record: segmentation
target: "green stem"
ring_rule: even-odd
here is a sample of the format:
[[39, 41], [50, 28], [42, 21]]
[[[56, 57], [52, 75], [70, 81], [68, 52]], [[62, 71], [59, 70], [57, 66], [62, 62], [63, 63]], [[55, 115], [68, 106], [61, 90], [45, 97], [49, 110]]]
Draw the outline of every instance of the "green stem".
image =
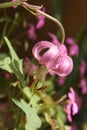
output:
[[60, 21], [55, 18], [40, 10], [40, 8], [43, 6], [39, 6], [31, 5], [25, 2], [22, 2], [22, 6], [33, 14], [37, 16], [39, 15], [43, 15], [44, 16], [58, 25], [59, 28], [60, 26], [61, 32], [61, 36], [62, 36], [61, 40], [61, 44], [63, 44], [65, 39], [65, 32], [63, 27]]
[[65, 39], [65, 32], [63, 27], [60, 21], [59, 21], [55, 18], [45, 13], [40, 10], [37, 10], [37, 14], [38, 13], [46, 17], [54, 22], [60, 27], [62, 36], [61, 40], [61, 44], [63, 44]]
[[1, 48], [4, 42], [3, 41], [4, 39], [3, 38], [5, 35], [8, 27], [9, 21], [7, 21], [4, 27], [0, 41], [0, 48]]
[[0, 9], [5, 8], [7, 8], [20, 5], [22, 4], [22, 1], [20, 0], [15, 1], [17, 2], [8, 2], [0, 3]]

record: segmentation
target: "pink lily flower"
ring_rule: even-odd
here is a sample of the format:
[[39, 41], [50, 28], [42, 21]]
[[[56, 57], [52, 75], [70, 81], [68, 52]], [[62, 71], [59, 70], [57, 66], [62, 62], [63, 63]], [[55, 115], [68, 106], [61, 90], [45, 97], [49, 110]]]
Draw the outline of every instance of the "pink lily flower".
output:
[[74, 88], [70, 88], [70, 92], [68, 94], [69, 99], [69, 103], [67, 104], [66, 109], [67, 117], [69, 122], [72, 122], [72, 118], [71, 115], [74, 115], [78, 113], [78, 107], [76, 102], [75, 101], [75, 93], [73, 89]]
[[[50, 72], [54, 74], [56, 74], [60, 76], [66, 76], [70, 74], [73, 68], [73, 64], [72, 60], [67, 54], [65, 50], [65, 49], [67, 50], [65, 46], [63, 45], [59, 45], [61, 44], [57, 45], [47, 41], [42, 41], [38, 42], [38, 43], [34, 45], [32, 52], [35, 58], [37, 59], [39, 63], [45, 65], [49, 71]], [[42, 52], [44, 51], [44, 52], [42, 55], [41, 52]]]

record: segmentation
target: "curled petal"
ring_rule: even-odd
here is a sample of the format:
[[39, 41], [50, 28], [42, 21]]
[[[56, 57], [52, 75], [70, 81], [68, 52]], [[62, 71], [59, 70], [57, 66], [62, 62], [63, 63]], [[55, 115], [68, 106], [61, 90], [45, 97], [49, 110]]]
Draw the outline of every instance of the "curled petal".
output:
[[56, 45], [58, 48], [59, 50], [60, 48], [60, 53], [68, 55], [67, 54], [67, 49], [65, 45], [64, 44], [60, 45], [60, 44], [56, 36], [57, 35], [52, 34], [54, 33], [48, 32], [48, 34], [52, 39], [52, 43]]
[[[55, 61], [59, 55], [59, 51], [56, 45], [54, 45], [50, 42], [46, 41], [40, 41], [42, 42], [37, 42], [39, 43], [35, 44], [35, 46], [34, 46], [32, 51], [34, 56], [38, 61], [40, 64], [45, 64], [47, 67], [48, 68], [52, 66], [52, 63], [53, 65]], [[44, 49], [47, 49], [42, 55], [41, 54], [42, 51], [44, 51]]]
[[71, 58], [69, 56], [65, 55], [60, 55], [55, 63], [55, 65], [53, 67], [54, 70], [57, 75], [62, 76], [66, 76], [70, 74], [73, 68], [73, 62]]
[[59, 51], [56, 46], [52, 46], [54, 47], [51, 47], [48, 51], [43, 54], [42, 59], [45, 64], [47, 67], [48, 68], [50, 68], [52, 66], [59, 55]]

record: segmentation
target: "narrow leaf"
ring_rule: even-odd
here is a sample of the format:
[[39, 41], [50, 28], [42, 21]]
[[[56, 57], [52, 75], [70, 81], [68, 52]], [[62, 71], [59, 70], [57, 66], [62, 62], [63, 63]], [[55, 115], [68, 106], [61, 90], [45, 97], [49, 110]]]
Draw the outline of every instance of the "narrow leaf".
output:
[[6, 36], [4, 38], [9, 49], [12, 59], [13, 61], [14, 59], [19, 60], [19, 59], [16, 53], [15, 52], [13, 47], [12, 47], [10, 42]]

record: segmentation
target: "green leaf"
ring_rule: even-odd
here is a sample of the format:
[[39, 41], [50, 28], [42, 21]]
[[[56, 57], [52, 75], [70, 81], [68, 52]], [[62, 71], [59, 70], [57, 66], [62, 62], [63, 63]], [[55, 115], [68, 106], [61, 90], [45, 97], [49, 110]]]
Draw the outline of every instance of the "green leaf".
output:
[[[22, 86], [25, 86], [24, 74], [23, 74], [23, 60], [18, 58], [17, 54], [16, 53], [10, 42], [7, 37], [4, 37], [5, 41], [6, 41], [7, 46], [8, 46], [10, 53], [11, 56], [11, 60], [10, 60], [10, 57], [8, 61], [9, 61], [9, 64], [7, 64], [7, 66], [6, 66], [6, 62], [4, 63], [4, 67], [2, 67], [5, 70], [9, 71], [9, 72], [13, 72], [17, 77], [20, 81], [22, 83]], [[6, 66], [6, 67], [5, 66]]]
[[40, 100], [40, 96], [36, 93], [35, 92], [32, 96], [32, 92], [31, 88], [27, 87], [24, 87], [23, 90], [24, 94], [28, 97], [27, 98], [31, 100], [31, 103], [33, 107], [37, 106], [37, 105]]
[[7, 57], [9, 56], [5, 53], [0, 53], [0, 60], [2, 60]]
[[60, 130], [66, 130], [65, 127], [66, 120], [66, 116], [61, 106], [58, 106], [57, 109], [57, 116], [56, 114], [57, 118], [56, 116]]
[[12, 73], [12, 71], [10, 67], [9, 66], [11, 62], [11, 58], [9, 57], [8, 56], [6, 53], [0, 53], [0, 68], [9, 72]]
[[0, 68], [9, 72], [10, 73], [12, 73], [13, 72], [11, 68], [10, 69], [11, 59], [10, 57], [5, 57], [7, 58], [3, 58], [3, 60], [0, 60]]
[[24, 87], [25, 85], [24, 75], [20, 72], [20, 68], [19, 64], [21, 63], [18, 63], [22, 61], [17, 62], [19, 61], [14, 60], [14, 62], [13, 62], [9, 65], [12, 70], [16, 76], [21, 82]]
[[4, 38], [9, 49], [12, 60], [13, 63], [14, 60], [18, 61], [20, 67], [19, 68], [21, 73], [23, 73], [22, 64], [22, 60], [19, 59], [15, 51], [7, 37], [5, 36]]
[[11, 56], [12, 60], [15, 60], [13, 59], [19, 60], [19, 59], [12, 46], [11, 45], [11, 44], [7, 37], [5, 36], [4, 38], [9, 49]]
[[17, 99], [12, 99], [14, 103], [18, 106], [24, 111], [26, 115], [26, 119], [27, 121], [25, 127], [26, 130], [37, 130], [35, 129], [40, 128], [41, 124], [41, 121], [38, 115], [37, 116], [37, 111], [36, 113], [35, 109], [31, 108], [22, 98], [21, 101], [15, 100]]

